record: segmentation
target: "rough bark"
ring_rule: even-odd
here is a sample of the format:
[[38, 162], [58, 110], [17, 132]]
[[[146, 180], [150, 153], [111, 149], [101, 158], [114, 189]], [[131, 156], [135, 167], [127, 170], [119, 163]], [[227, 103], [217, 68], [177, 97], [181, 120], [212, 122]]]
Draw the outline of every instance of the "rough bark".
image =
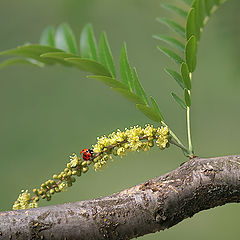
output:
[[144, 183], [115, 194], [97, 199], [27, 210], [3, 212], [0, 212], [0, 240], [5, 239], [77, 239], [82, 240], [119, 239], [130, 239], [172, 227], [186, 218], [191, 217], [200, 211], [233, 202], [240, 202], [240, 155], [214, 158], [196, 158], [192, 159], [173, 171]]

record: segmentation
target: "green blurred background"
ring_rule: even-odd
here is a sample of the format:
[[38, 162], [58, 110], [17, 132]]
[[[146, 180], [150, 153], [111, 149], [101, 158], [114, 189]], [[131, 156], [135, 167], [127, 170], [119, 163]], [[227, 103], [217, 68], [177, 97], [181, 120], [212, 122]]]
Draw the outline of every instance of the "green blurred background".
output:
[[[102, 84], [93, 80], [86, 79], [84, 74], [75, 69], [56, 66], [40, 69], [29, 66], [14, 66], [0, 71], [0, 107], [1, 111], [0, 124], [0, 187], [1, 191], [0, 210], [9, 210], [21, 189], [31, 189], [48, 179], [54, 173], [61, 171], [72, 152], [79, 152], [83, 148], [89, 147], [96, 142], [96, 137], [109, 133], [118, 128], [122, 129], [137, 124], [143, 125], [149, 122], [132, 104]], [[156, 16], [170, 16], [169, 12], [160, 7], [161, 0], [53, 0], [49, 1], [1, 0], [0, 9], [0, 51], [15, 47], [28, 42], [37, 43], [41, 32], [48, 25], [57, 25], [63, 22], [68, 22], [78, 36], [82, 27], [89, 22], [93, 23], [97, 36], [105, 29], [116, 61], [118, 61], [122, 43], [126, 40], [131, 65], [137, 67], [140, 79], [148, 94], [156, 98], [169, 124], [181, 138], [185, 141], [185, 115], [170, 96], [171, 90], [181, 94], [174, 81], [165, 74], [163, 67], [177, 67], [156, 49], [157, 42], [150, 37], [155, 33], [169, 33], [168, 29], [155, 21]], [[240, 58], [239, 44], [240, 40], [239, 22], [240, 1], [230, 0], [221, 7], [208, 24], [204, 32], [199, 46], [198, 67], [193, 80], [193, 102], [192, 119], [193, 141], [197, 155], [204, 157], [238, 154], [240, 138], [239, 130], [240, 114], [239, 108], [240, 96], [239, 66]], [[162, 152], [155, 148], [149, 153], [130, 154], [125, 158], [116, 160], [100, 172], [91, 171], [79, 179], [77, 183], [65, 193], [55, 196], [51, 202], [42, 201], [40, 205], [63, 203], [94, 198], [111, 194], [172, 170], [186, 160], [180, 151], [173, 146]], [[240, 205], [228, 204], [229, 205], [202, 212], [166, 231], [145, 236], [140, 239], [212, 239], [238, 239], [240, 231], [238, 226]]]

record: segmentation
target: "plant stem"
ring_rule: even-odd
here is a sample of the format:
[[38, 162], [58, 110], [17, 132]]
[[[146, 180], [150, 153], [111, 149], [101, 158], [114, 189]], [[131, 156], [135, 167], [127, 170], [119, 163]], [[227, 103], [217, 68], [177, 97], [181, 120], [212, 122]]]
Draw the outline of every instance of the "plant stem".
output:
[[[190, 157], [194, 156], [193, 151], [193, 149], [191, 137], [191, 133], [190, 118], [190, 106], [187, 106], [187, 111], [186, 109], [187, 117], [187, 129], [188, 143], [190, 155]], [[192, 83], [192, 73], [189, 73], [190, 80]], [[192, 91], [188, 90], [189, 95], [191, 96], [191, 92]]]
[[189, 157], [193, 156], [192, 155], [186, 147], [181, 144], [177, 143], [174, 138], [172, 141], [170, 138], [169, 142], [178, 147], [182, 149], [184, 153], [185, 156]]
[[190, 119], [190, 107], [187, 107], [187, 131], [188, 139], [189, 151], [193, 156], [193, 148], [191, 138], [191, 134]]

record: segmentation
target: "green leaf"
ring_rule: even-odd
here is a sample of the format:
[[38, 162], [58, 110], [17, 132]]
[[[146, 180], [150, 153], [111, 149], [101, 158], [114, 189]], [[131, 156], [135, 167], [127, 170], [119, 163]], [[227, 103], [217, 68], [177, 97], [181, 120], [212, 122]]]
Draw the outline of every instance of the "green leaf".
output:
[[6, 67], [18, 64], [29, 64], [33, 66], [42, 67], [43, 67], [43, 64], [41, 63], [31, 61], [27, 59], [12, 58], [14, 59], [9, 59], [4, 61], [0, 63], [0, 69], [2, 69]]
[[187, 12], [184, 10], [171, 4], [164, 3], [166, 4], [161, 4], [161, 6], [167, 9], [172, 11], [180, 16], [185, 17], [183, 18], [187, 17]]
[[200, 29], [202, 25], [203, 19], [202, 20], [203, 15], [202, 17], [203, 12], [202, 14], [203, 9], [202, 2], [204, 0], [195, 0], [192, 6], [195, 10], [195, 31], [197, 39], [198, 41], [200, 38]]
[[136, 106], [138, 109], [139, 110], [146, 116], [150, 119], [156, 122], [161, 122], [162, 120], [161, 118], [153, 109], [148, 106], [140, 104], [136, 104]]
[[185, 89], [184, 90], [184, 96], [186, 105], [189, 107], [191, 106], [191, 97], [189, 93], [189, 90]]
[[196, 35], [196, 31], [195, 16], [195, 10], [193, 7], [189, 12], [187, 19], [186, 26], [186, 39], [189, 40], [189, 39], [192, 35]]
[[204, 8], [204, 2], [203, 0], [199, 0], [195, 3], [197, 4], [195, 5], [197, 9], [197, 16], [199, 27], [199, 28], [203, 27], [203, 23], [205, 15]]
[[157, 18], [157, 21], [161, 23], [165, 24], [171, 29], [179, 34], [181, 35], [179, 36], [185, 37], [185, 28], [180, 25], [174, 21], [170, 19], [166, 18]]
[[94, 79], [98, 80], [113, 88], [120, 88], [128, 90], [128, 87], [124, 84], [111, 77], [101, 76], [94, 75], [90, 76], [87, 76], [87, 78]]
[[116, 91], [122, 95], [129, 100], [137, 104], [143, 104], [143, 105], [145, 104], [142, 99], [138, 97], [138, 96], [126, 89], [120, 88], [111, 88]]
[[82, 70], [88, 72], [98, 75], [101, 75], [111, 77], [111, 75], [107, 69], [102, 65], [95, 61], [90, 59], [76, 58], [65, 58], [65, 61], [72, 64]]
[[160, 35], [154, 35], [153, 37], [158, 40], [164, 41], [164, 42], [168, 43], [168, 44], [173, 46], [180, 50], [182, 52], [184, 52], [185, 48], [184, 44], [181, 43], [181, 42], [174, 38], [168, 36], [162, 35], [158, 34]]
[[97, 49], [95, 36], [93, 30], [93, 28], [91, 24], [87, 24], [83, 29], [80, 38], [80, 53], [83, 58], [88, 58], [93, 60], [98, 61]]
[[68, 24], [64, 23], [57, 28], [55, 35], [55, 45], [56, 47], [65, 51], [68, 52], [78, 55], [76, 40], [72, 30]]
[[139, 81], [138, 74], [137, 76], [136, 68], [133, 68], [133, 72], [134, 86], [136, 92], [136, 96], [137, 95], [143, 100], [146, 105], [148, 105], [148, 99], [146, 94], [140, 82]]
[[193, 35], [188, 41], [186, 45], [185, 53], [186, 61], [190, 73], [194, 72], [194, 71], [196, 67], [197, 48], [197, 41], [195, 36]]
[[191, 79], [190, 79], [188, 67], [186, 63], [184, 61], [181, 66], [181, 72], [183, 81], [185, 85], [188, 90], [191, 90]]
[[181, 58], [181, 57], [171, 50], [170, 49], [159, 46], [157, 48], [166, 55], [171, 58], [177, 63], [181, 64], [181, 63], [185, 61]]
[[55, 62], [54, 60], [41, 58], [40, 55], [50, 52], [62, 52], [62, 50], [47, 46], [40, 45], [34, 44], [35, 45], [31, 44], [30, 45], [26, 45], [20, 46], [14, 49], [12, 49], [2, 52], [0, 52], [0, 56], [3, 55], [11, 55], [20, 56], [33, 59], [47, 64], [54, 64]]
[[50, 53], [45, 53], [41, 55], [40, 56], [40, 57], [45, 58], [61, 59], [64, 60], [64, 58], [80, 58], [80, 57], [74, 54], [69, 53], [65, 52], [48, 52]]
[[100, 38], [99, 45], [99, 51], [100, 63], [102, 63], [110, 72], [112, 76], [112, 77], [116, 78], [116, 72], [114, 63], [110, 47], [108, 43], [107, 38], [105, 32], [103, 32]]
[[41, 58], [50, 59], [54, 59], [56, 64], [58, 63], [66, 66], [70, 66], [74, 65], [65, 61], [65, 58], [81, 58], [78, 56], [70, 53], [62, 52], [49, 52], [51, 53], [47, 53], [40, 55]]
[[187, 106], [183, 100], [174, 93], [172, 93], [172, 95], [175, 101], [185, 110], [187, 107]]
[[171, 69], [165, 69], [166, 72], [177, 82], [182, 89], [186, 88], [185, 87], [184, 82], [183, 84], [182, 76], [177, 72]]
[[152, 96], [150, 97], [152, 105], [154, 110], [160, 117], [161, 121], [164, 121], [164, 119], [159, 107], [157, 103], [153, 97]]
[[55, 30], [53, 26], [49, 26], [45, 28], [41, 35], [40, 40], [40, 45], [46, 45], [51, 47], [55, 47], [55, 41], [54, 34]]
[[120, 60], [120, 73], [122, 82], [128, 85], [131, 92], [133, 92], [133, 78], [131, 69], [129, 63], [127, 53], [126, 44], [124, 43], [121, 51]]

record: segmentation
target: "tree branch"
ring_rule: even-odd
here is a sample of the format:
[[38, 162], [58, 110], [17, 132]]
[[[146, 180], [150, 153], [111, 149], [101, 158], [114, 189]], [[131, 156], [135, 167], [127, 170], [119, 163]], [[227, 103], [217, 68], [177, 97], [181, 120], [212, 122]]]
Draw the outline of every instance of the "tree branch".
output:
[[67, 240], [74, 239], [84, 240], [117, 239], [129, 239], [169, 228], [203, 210], [233, 202], [240, 202], [240, 155], [214, 158], [195, 158], [190, 160], [175, 170], [164, 175], [148, 181], [144, 183], [115, 194], [97, 199], [59, 205], [26, 210], [16, 211], [0, 212], [0, 240], [5, 239], [63, 239]]

